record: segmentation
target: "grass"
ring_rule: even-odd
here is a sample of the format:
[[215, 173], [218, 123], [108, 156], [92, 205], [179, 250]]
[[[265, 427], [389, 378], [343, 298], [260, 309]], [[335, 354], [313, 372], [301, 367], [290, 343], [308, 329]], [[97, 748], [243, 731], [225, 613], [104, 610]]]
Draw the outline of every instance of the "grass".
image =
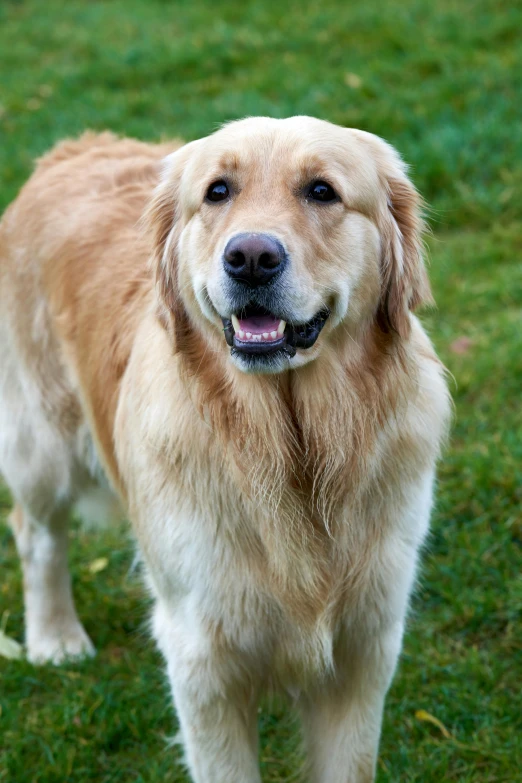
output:
[[[4, 1], [0, 7], [0, 208], [11, 200], [31, 170], [31, 161], [59, 138], [90, 128], [109, 128], [146, 139], [204, 136], [223, 121], [249, 114], [289, 115], [302, 112], [374, 131], [394, 143], [412, 165], [412, 176], [432, 207], [431, 276], [439, 309], [423, 317], [438, 350], [452, 373], [456, 413], [451, 445], [440, 468], [438, 500], [420, 585], [415, 598], [402, 661], [387, 702], [378, 773], [380, 783], [400, 781], [510, 783], [520, 779], [522, 764], [522, 580], [520, 574], [522, 538], [522, 429], [520, 413], [522, 370], [522, 222], [521, 46], [522, 8], [506, 0], [395, 0], [352, 3], [332, 0], [310, 3], [233, 0], [168, 3], [164, 0]], [[97, 660], [56, 668], [35, 668], [23, 661], [0, 660], [0, 782], [186, 782], [177, 748], [167, 744], [176, 728], [160, 660], [146, 634], [148, 606], [138, 575], [131, 570], [133, 547], [126, 532], [114, 529], [95, 536], [74, 528], [71, 561], [79, 612], [99, 651]], [[298, 733], [291, 711], [278, 702], [264, 705], [260, 714], [263, 777], [272, 783], [297, 779], [300, 757]], [[0, 524], [0, 614], [9, 636], [23, 639], [20, 570], [10, 533]], [[416, 718], [417, 710], [425, 710], [445, 724], [449, 737], [432, 723]], [[109, 567], [93, 575], [87, 563], [106, 556]], [[1, 491], [1, 515], [10, 507], [7, 491]]]

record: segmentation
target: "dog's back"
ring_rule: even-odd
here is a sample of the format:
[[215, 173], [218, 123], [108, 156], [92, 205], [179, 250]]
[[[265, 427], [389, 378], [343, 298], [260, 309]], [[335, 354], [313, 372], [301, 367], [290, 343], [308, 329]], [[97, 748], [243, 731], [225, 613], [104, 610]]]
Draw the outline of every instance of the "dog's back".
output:
[[[9, 485], [16, 504], [10, 520], [26, 572], [26, 640], [31, 660], [60, 660], [65, 656], [92, 652], [92, 646], [77, 618], [72, 601], [66, 558], [66, 515], [72, 504], [81, 501], [90, 516], [106, 511], [115, 497], [107, 489], [106, 473], [117, 484], [117, 473], [112, 456], [109, 418], [113, 416], [118, 382], [126, 362], [137, 309], [145, 307], [152, 288], [147, 262], [149, 247], [138, 221], [158, 179], [161, 159], [178, 145], [149, 145], [104, 134], [85, 133], [79, 140], [62, 142], [38, 162], [36, 170], [0, 223], [0, 473]], [[98, 406], [96, 419], [108, 425], [96, 428], [79, 389], [85, 382], [92, 391], [91, 406]], [[100, 332], [112, 324], [113, 334], [100, 341]], [[103, 439], [106, 448], [96, 448], [96, 439]], [[105, 466], [101, 467], [99, 454], [105, 454]], [[96, 361], [103, 364], [102, 376]]]
[[[76, 452], [86, 413], [78, 397], [78, 386], [86, 383], [93, 391], [93, 403], [106, 411], [105, 418], [113, 416], [114, 396], [106, 383], [110, 378], [116, 386], [126, 362], [137, 308], [143, 307], [152, 287], [147, 262], [150, 248], [138, 222], [159, 176], [160, 160], [177, 145], [149, 145], [131, 140], [121, 140], [109, 133], [99, 134], [86, 133], [77, 141], [64, 141], [38, 162], [36, 170], [0, 223], [0, 469], [17, 497], [26, 499], [27, 487], [18, 487], [22, 473], [25, 484], [27, 471], [19, 469], [30, 447], [32, 462], [40, 462], [46, 474], [54, 464], [59, 477], [60, 497], [72, 493], [75, 479], [70, 473], [74, 463], [62, 454], [64, 441]], [[104, 364], [104, 384], [95, 390], [96, 379], [85, 377], [99, 360]], [[115, 331], [111, 340], [99, 340], [98, 329], [105, 330], [110, 323]], [[91, 358], [90, 352], [104, 350], [104, 357]], [[35, 472], [34, 481], [40, 488], [42, 482]], [[75, 350], [66, 351], [72, 341]]]

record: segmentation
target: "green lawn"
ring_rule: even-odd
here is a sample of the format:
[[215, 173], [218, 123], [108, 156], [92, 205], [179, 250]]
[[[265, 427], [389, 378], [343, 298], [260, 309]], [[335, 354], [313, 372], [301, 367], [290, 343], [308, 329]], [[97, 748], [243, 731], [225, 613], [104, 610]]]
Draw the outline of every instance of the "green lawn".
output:
[[[30, 172], [32, 160], [59, 138], [90, 128], [108, 128], [145, 139], [204, 136], [223, 121], [249, 114], [289, 115], [307, 113], [376, 132], [395, 144], [412, 166], [412, 176], [432, 207], [431, 274], [438, 308], [423, 318], [452, 375], [456, 412], [451, 444], [441, 465], [437, 507], [400, 668], [387, 700], [378, 781], [514, 783], [522, 779], [522, 424], [520, 387], [522, 382], [522, 127], [522, 6], [506, 0], [389, 0], [292, 2], [125, 0], [45, 0], [3, 0], [0, 6], [0, 207], [7, 205]], [[12, 783], [185, 781], [177, 748], [168, 744], [177, 729], [160, 660], [147, 636], [148, 601], [132, 564], [133, 546], [125, 529], [94, 534], [74, 529], [71, 558], [79, 612], [100, 653], [94, 661], [54, 668], [0, 659], [0, 781]], [[267, 782], [299, 780], [299, 734], [289, 709], [275, 701], [260, 711], [262, 772]], [[0, 624], [12, 638], [22, 640], [21, 575], [12, 539], [5, 525], [0, 525]], [[87, 565], [99, 556], [108, 558], [108, 568], [94, 575]], [[443, 723], [447, 732], [415, 716], [424, 709]], [[0, 491], [0, 514], [9, 509], [9, 494]]]

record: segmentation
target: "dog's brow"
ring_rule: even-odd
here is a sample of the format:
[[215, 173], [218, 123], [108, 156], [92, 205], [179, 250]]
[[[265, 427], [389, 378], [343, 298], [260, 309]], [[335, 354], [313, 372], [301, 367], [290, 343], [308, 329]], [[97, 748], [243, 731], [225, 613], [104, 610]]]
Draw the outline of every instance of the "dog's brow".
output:
[[217, 165], [221, 170], [225, 171], [236, 172], [240, 168], [241, 164], [240, 157], [237, 152], [233, 151], [228, 151], [223, 153], [219, 160]]
[[327, 161], [315, 154], [306, 153], [295, 160], [294, 166], [294, 170], [300, 179], [308, 181], [315, 178], [328, 178], [331, 166], [328, 165]]

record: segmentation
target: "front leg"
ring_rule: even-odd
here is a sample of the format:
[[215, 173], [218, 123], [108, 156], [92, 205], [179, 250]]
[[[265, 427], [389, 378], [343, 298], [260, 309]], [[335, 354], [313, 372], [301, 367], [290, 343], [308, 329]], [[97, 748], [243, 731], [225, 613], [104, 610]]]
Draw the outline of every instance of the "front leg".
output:
[[374, 780], [384, 701], [386, 693], [391, 681], [401, 647], [403, 628], [402, 623], [398, 623], [372, 640], [359, 640], [343, 654], [336, 676], [315, 692], [302, 698], [300, 704], [303, 717], [305, 740], [310, 768], [310, 783], [370, 783]]
[[391, 682], [401, 648], [405, 617], [415, 575], [418, 550], [427, 531], [431, 505], [433, 473], [431, 468], [410, 492], [409, 504], [398, 517], [391, 505], [394, 516], [389, 521], [391, 532], [372, 551], [372, 557], [365, 562], [365, 578], [358, 593], [358, 608], [340, 634], [335, 655], [335, 674], [327, 681], [302, 697], [301, 704], [311, 775], [310, 783], [373, 783], [385, 696]]
[[195, 619], [194, 612], [174, 611], [158, 600], [154, 616], [154, 635], [166, 660], [175, 705], [179, 719], [186, 764], [195, 783], [261, 783], [258, 760], [257, 717], [257, 696], [255, 687], [249, 680], [241, 663], [211, 632]]

